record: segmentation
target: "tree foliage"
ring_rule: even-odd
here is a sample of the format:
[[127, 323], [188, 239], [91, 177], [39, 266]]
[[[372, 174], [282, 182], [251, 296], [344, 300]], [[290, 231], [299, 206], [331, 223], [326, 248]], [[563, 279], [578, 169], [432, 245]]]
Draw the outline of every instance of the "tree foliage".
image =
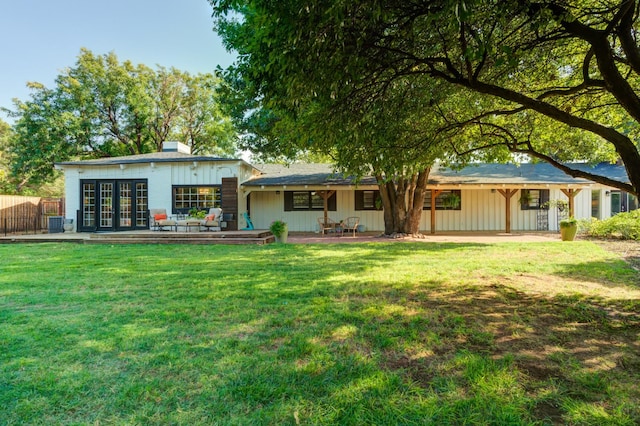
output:
[[[549, 162], [572, 176], [583, 177], [637, 194], [640, 189], [640, 156], [637, 143], [640, 103], [638, 93], [640, 54], [637, 41], [639, 7], [637, 1], [621, 0], [494, 1], [484, 0], [411, 0], [325, 1], [309, 0], [281, 2], [223, 0], [212, 1], [220, 32], [231, 46], [238, 49], [240, 57], [236, 70], [247, 78], [244, 83], [270, 109], [275, 106], [292, 114], [311, 100], [345, 105], [354, 114], [367, 113], [378, 100], [384, 101], [399, 80], [422, 87], [433, 87], [433, 81], [447, 83], [453, 96], [445, 100], [432, 99], [433, 90], [414, 94], [415, 117], [428, 106], [437, 106], [444, 124], [440, 130], [457, 142], [451, 148], [458, 153], [488, 158], [505, 158], [505, 150]], [[630, 179], [630, 184], [571, 168], [566, 162], [574, 160], [594, 161], [614, 158], [622, 159]]]
[[2, 120], [0, 120], [0, 193], [7, 193], [9, 185], [8, 179], [9, 175], [9, 167], [7, 159], [7, 156], [4, 151], [6, 150], [11, 132], [11, 128], [10, 125]]
[[[311, 157], [320, 155], [328, 157], [339, 172], [356, 176], [373, 175], [377, 178], [384, 208], [386, 233], [418, 233], [430, 168], [436, 159], [446, 159], [454, 152], [446, 143], [448, 135], [437, 130], [446, 124], [436, 106], [437, 102], [445, 102], [449, 92], [441, 83], [423, 80], [398, 79], [390, 83], [382, 94], [363, 103], [351, 102], [355, 97], [353, 93], [335, 91], [326, 97], [301, 83], [297, 92], [293, 90], [298, 75], [289, 73], [288, 63], [280, 55], [290, 36], [282, 27], [280, 18], [270, 14], [261, 17], [253, 4], [244, 11], [245, 15], [242, 22], [220, 20], [219, 30], [229, 45], [240, 52], [241, 60], [225, 72], [226, 85], [224, 95], [228, 110], [243, 131], [243, 148], [249, 149], [268, 159]], [[426, 93], [430, 93], [430, 101], [424, 104]]]
[[235, 132], [229, 118], [220, 111], [217, 99], [218, 78], [210, 74], [193, 75], [174, 69], [159, 68], [154, 70], [144, 65], [135, 65], [128, 61], [120, 62], [114, 53], [96, 55], [83, 48], [74, 67], [65, 70], [56, 79], [54, 88], [48, 88], [38, 83], [28, 83], [33, 93], [28, 101], [15, 101], [15, 109], [9, 113], [15, 118], [14, 133], [7, 149], [11, 162], [13, 176], [19, 179], [19, 187], [26, 185], [36, 186], [55, 177], [53, 162], [71, 159], [109, 157], [148, 153], [162, 150], [163, 141], [178, 140], [191, 146], [193, 153], [231, 155], [235, 153]]

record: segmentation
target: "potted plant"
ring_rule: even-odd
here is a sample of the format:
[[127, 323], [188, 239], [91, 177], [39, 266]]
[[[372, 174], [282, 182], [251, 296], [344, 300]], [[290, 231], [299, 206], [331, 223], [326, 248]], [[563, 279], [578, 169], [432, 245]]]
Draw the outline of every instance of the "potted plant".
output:
[[555, 200], [551, 200], [547, 201], [540, 205], [541, 208], [546, 209], [553, 208], [557, 208], [558, 212], [563, 212], [568, 209], [568, 202], [564, 200], [558, 199], [553, 199]]
[[189, 217], [199, 219], [204, 219], [206, 215], [206, 211], [198, 209], [197, 207], [194, 207], [190, 209], [188, 213]]
[[286, 222], [280, 220], [276, 220], [271, 223], [269, 228], [270, 232], [275, 236], [276, 242], [286, 243], [288, 235], [288, 228]]
[[74, 231], [73, 219], [64, 219], [64, 220], [63, 226], [64, 232], [69, 233]]
[[529, 207], [531, 204], [533, 199], [531, 193], [527, 190], [522, 189], [520, 190], [521, 196], [520, 194], [519, 202], [523, 208]]
[[573, 217], [569, 217], [571, 218], [564, 219], [560, 221], [560, 225], [561, 241], [573, 241], [577, 232], [577, 226], [578, 228], [577, 220]]
[[457, 193], [453, 192], [450, 192], [442, 196], [442, 206], [446, 209], [457, 209], [459, 206], [461, 201], [460, 197]]

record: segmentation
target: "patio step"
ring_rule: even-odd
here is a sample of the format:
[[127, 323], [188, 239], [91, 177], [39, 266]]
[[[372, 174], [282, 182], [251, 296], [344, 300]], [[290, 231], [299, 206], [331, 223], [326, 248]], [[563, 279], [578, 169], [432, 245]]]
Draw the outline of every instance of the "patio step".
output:
[[245, 232], [171, 232], [155, 231], [157, 232], [139, 233], [117, 233], [91, 234], [89, 238], [83, 242], [87, 244], [107, 244], [111, 243], [118, 244], [127, 243], [132, 244], [137, 243], [150, 244], [148, 243], [163, 244], [267, 244], [275, 241], [275, 237], [268, 231]]
[[198, 232], [152, 231], [143, 231], [96, 233], [72, 233], [25, 235], [14, 235], [0, 238], [0, 244], [44, 242], [70, 242], [82, 244], [208, 244], [267, 244], [275, 242], [275, 238], [272, 233], [267, 230], [253, 230], [249, 231], [232, 231]]
[[251, 244], [262, 245], [274, 242], [276, 238], [272, 237], [258, 238], [211, 238], [207, 239], [201, 238], [178, 238], [180, 237], [169, 238], [92, 238], [84, 240], [84, 244], [226, 244], [230, 245], [237, 244]]

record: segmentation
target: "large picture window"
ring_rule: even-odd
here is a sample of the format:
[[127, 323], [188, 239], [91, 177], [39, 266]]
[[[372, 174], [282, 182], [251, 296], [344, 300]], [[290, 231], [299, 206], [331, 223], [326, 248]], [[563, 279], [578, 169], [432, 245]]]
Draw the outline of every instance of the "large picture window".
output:
[[180, 214], [186, 214], [193, 208], [204, 210], [214, 207], [221, 207], [221, 192], [219, 186], [173, 186], [173, 213]]
[[522, 210], [537, 210], [543, 208], [548, 208], [548, 205], [544, 205], [549, 201], [549, 190], [535, 189], [521, 189], [520, 204]]
[[[314, 191], [284, 191], [284, 211], [324, 211], [324, 198]], [[336, 211], [336, 196], [335, 192], [328, 198], [328, 211]]]
[[[436, 196], [435, 203], [436, 201], [435, 210], [461, 210], [462, 199], [461, 198], [461, 190], [443, 190]], [[425, 197], [423, 206], [423, 210], [431, 210], [431, 190], [425, 190]]]

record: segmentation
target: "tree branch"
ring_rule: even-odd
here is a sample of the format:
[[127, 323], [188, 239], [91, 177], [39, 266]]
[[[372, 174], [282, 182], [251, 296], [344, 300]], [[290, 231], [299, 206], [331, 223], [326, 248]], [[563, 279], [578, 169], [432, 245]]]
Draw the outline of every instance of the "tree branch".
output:
[[628, 1], [628, 6], [622, 17], [621, 16], [620, 24], [616, 30], [616, 33], [620, 40], [622, 48], [625, 53], [628, 65], [638, 74], [640, 74], [640, 53], [634, 36], [635, 32], [633, 26], [635, 9], [634, 5], [636, 1]]
[[611, 187], [617, 188], [623, 191], [631, 193], [635, 193], [633, 186], [629, 184], [605, 177], [605, 176], [593, 174], [588, 172], [570, 167], [558, 161], [547, 155], [538, 152], [532, 149], [526, 148], [528, 149], [520, 149], [512, 150], [512, 152], [527, 154], [547, 162], [570, 176], [577, 178], [582, 178]]

